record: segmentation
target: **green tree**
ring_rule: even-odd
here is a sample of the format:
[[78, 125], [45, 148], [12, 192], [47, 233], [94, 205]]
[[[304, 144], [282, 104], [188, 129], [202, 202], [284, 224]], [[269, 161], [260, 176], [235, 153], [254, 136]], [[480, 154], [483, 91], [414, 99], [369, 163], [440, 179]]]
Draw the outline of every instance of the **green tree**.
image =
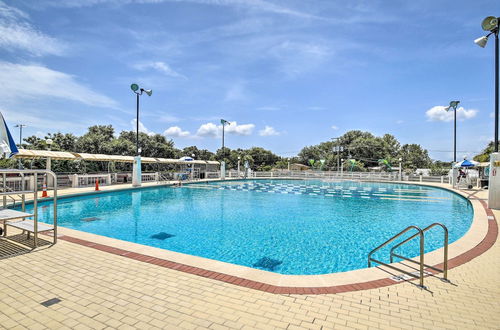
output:
[[402, 158], [402, 164], [403, 168], [415, 169], [420, 168], [429, 168], [432, 163], [427, 151], [417, 144], [406, 144], [402, 146], [398, 156]]
[[490, 158], [490, 154], [494, 151], [494, 143], [493, 141], [489, 143], [482, 152], [481, 154], [477, 155], [472, 159], [479, 162], [488, 162]]

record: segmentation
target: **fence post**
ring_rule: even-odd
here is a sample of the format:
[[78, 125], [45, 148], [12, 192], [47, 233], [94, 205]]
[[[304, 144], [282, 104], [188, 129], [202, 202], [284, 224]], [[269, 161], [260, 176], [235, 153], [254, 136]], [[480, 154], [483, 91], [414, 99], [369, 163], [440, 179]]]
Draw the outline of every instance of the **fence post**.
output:
[[444, 182], [444, 178], [445, 177], [441, 176], [441, 184], [445, 183]]
[[420, 174], [420, 176], [419, 181], [422, 182], [423, 181], [422, 178], [422, 174]]
[[78, 188], [78, 176], [77, 174], [73, 174], [72, 177], [72, 188]]

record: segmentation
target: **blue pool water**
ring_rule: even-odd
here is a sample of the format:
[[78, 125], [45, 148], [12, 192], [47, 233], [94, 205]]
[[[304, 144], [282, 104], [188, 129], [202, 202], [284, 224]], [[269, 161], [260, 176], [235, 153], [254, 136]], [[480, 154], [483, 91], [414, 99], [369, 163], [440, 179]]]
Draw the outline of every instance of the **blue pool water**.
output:
[[[334, 182], [285, 180], [249, 180], [186, 185], [181, 188], [158, 187], [60, 199], [58, 203], [58, 225], [123, 240], [284, 274], [323, 274], [367, 267], [367, 255], [372, 249], [409, 225], [424, 227], [434, 222], [440, 222], [449, 227], [451, 243], [464, 235], [470, 226], [473, 215], [472, 207], [466, 199], [447, 190], [413, 185], [382, 183]], [[426, 252], [442, 246], [442, 233], [439, 227], [426, 234]], [[45, 221], [51, 219], [52, 209], [49, 202], [39, 203], [40, 220]], [[417, 244], [404, 246], [399, 250], [403, 255], [414, 256], [418, 253]], [[388, 261], [387, 249], [376, 254], [377, 259]]]

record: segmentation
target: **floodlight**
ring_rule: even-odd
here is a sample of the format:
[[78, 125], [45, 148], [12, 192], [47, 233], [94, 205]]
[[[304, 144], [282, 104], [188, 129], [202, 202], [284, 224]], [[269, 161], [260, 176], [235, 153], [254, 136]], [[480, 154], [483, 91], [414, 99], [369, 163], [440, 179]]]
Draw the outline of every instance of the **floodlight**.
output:
[[496, 28], [498, 27], [498, 18], [493, 16], [488, 16], [483, 20], [481, 25], [484, 31], [492, 31]]
[[483, 48], [486, 46], [488, 40], [488, 36], [483, 36], [474, 40], [474, 43]]

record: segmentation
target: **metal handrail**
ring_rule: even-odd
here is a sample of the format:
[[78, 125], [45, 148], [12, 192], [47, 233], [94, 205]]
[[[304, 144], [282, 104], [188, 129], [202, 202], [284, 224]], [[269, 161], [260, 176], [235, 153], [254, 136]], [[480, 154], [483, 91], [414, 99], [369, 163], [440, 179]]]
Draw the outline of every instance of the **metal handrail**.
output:
[[[443, 269], [439, 269], [435, 267], [428, 265], [424, 265], [427, 267], [443, 273], [444, 280], [448, 280], [447, 276], [448, 270], [448, 230], [446, 226], [440, 223], [434, 223], [422, 229], [424, 233], [435, 226], [439, 226], [443, 229], [444, 233], [444, 245], [443, 243], [444, 250], [444, 254]], [[394, 250], [415, 238], [419, 234], [415, 234], [391, 248], [390, 255], [390, 260], [392, 264], [394, 256], [402, 259], [416, 263], [417, 262], [413, 260], [394, 253]]]
[[[419, 286], [424, 288], [424, 234], [422, 230], [418, 227], [413, 225], [408, 227], [374, 249], [368, 254], [368, 267], [371, 267], [371, 261], [375, 262], [404, 273], [412, 277], [419, 278], [420, 282]], [[420, 276], [416, 276], [415, 274], [402, 270], [396, 267], [378, 260], [372, 258], [372, 254], [401, 236], [412, 229], [419, 231], [413, 236], [420, 235], [420, 261], [418, 262], [420, 266], [419, 271]]]
[[[5, 181], [6, 182], [5, 178], [7, 174], [18, 174], [24, 179], [24, 174], [33, 174], [34, 178], [34, 188], [32, 192], [33, 194], [33, 210], [34, 232], [34, 247], [36, 248], [38, 245], [38, 175], [50, 175], [53, 179], [53, 236], [53, 244], [57, 243], [57, 179], [57, 175], [53, 172], [49, 170], [30, 170], [8, 169], [0, 169], [0, 173], [3, 177], [4, 185], [6, 187]], [[24, 198], [25, 192], [22, 192], [23, 199], [22, 200], [22, 207], [24, 211]], [[17, 193], [13, 190], [13, 194]]]

